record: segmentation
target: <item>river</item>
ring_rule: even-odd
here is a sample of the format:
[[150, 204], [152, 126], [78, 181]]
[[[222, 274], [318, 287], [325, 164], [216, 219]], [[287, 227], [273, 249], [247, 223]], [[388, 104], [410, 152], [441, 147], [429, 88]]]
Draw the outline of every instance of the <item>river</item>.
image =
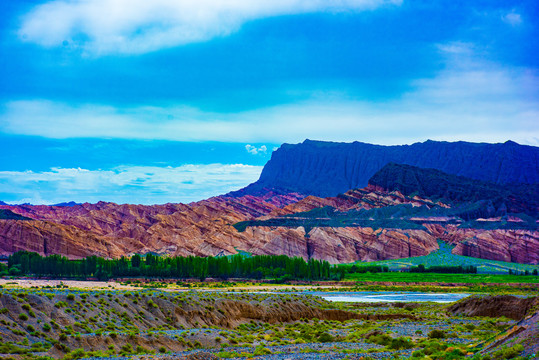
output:
[[459, 293], [432, 293], [410, 292], [303, 292], [313, 295], [319, 296], [329, 301], [336, 302], [408, 302], [427, 302], [448, 303], [457, 301], [470, 295], [471, 294]]

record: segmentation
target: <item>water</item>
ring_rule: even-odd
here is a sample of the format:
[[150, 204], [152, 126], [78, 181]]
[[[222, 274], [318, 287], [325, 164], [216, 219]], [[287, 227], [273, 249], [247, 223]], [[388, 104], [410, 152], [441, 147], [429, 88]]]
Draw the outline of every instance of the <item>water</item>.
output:
[[322, 297], [326, 300], [334, 302], [359, 302], [363, 303], [368, 302], [425, 302], [448, 303], [457, 301], [470, 295], [471, 294], [457, 293], [431, 293], [409, 292], [309, 292], [310, 294]]
[[[272, 294], [276, 295], [283, 294], [288, 294], [311, 295], [320, 297], [328, 301], [335, 302], [356, 302], [360, 303], [407, 302], [424, 302], [447, 303], [455, 302], [471, 295], [466, 293], [433, 293], [411, 292], [392, 292], [388, 291], [384, 292], [362, 291], [342, 292], [332, 292], [312, 291], [307, 290], [303, 291], [288, 291], [284, 292], [270, 291], [248, 291], [248, 293], [255, 294]], [[230, 292], [240, 294], [245, 293], [244, 291]]]

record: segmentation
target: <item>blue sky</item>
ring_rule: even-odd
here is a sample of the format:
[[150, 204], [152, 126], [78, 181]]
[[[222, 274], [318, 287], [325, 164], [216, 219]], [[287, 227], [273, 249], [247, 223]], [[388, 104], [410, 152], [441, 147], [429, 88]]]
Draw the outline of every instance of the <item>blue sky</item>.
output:
[[261, 1], [181, 0], [140, 0], [30, 1], [0, 1], [0, 141], [4, 145], [0, 157], [0, 200], [10, 203], [28, 202], [49, 204], [73, 200], [79, 202], [157, 203], [194, 201], [239, 188], [257, 179], [271, 152], [283, 142], [298, 143], [307, 138], [334, 141], [361, 141], [382, 144], [407, 144], [428, 139], [502, 142], [510, 139], [523, 144], [539, 145], [539, 6], [536, 0], [522, 1], [288, 0]]

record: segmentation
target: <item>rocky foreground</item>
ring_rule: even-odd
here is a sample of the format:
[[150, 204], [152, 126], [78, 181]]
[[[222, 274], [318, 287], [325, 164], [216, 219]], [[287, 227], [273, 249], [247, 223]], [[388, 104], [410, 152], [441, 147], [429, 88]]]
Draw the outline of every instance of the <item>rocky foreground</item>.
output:
[[499, 353], [511, 351], [517, 354], [532, 355], [537, 350], [533, 340], [538, 335], [531, 307], [520, 322], [509, 319], [514, 312], [503, 312], [487, 318], [476, 312], [483, 308], [497, 308], [500, 303], [517, 305], [522, 300], [514, 297], [486, 297], [466, 299], [446, 309], [446, 305], [427, 303], [379, 303], [352, 305], [331, 303], [316, 297], [289, 293], [271, 294], [202, 292], [118, 291], [111, 290], [93, 291], [42, 288], [2, 290], [0, 300], [0, 354], [36, 355], [70, 359], [88, 357], [123, 358], [148, 354], [154, 356], [199, 359], [260, 357], [270, 359], [298, 358], [309, 359], [373, 358], [382, 359], [399, 355], [405, 358], [423, 358], [428, 354], [434, 359], [460, 359], [475, 353], [490, 353], [496, 360]]

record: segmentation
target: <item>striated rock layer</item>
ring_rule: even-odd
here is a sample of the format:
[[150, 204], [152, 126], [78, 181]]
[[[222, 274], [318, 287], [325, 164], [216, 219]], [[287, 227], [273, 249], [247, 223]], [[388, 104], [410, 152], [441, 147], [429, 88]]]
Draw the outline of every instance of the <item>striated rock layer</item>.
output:
[[209, 256], [234, 254], [241, 250], [255, 254], [280, 254], [327, 260], [332, 263], [381, 260], [426, 255], [438, 248], [437, 238], [457, 246], [452, 251], [457, 254], [495, 260], [539, 264], [539, 237], [537, 231], [527, 230], [480, 229], [461, 228], [443, 218], [437, 218], [435, 224], [427, 217], [421, 229], [392, 229], [365, 227], [314, 227], [306, 232], [303, 226], [290, 227], [249, 226], [241, 233], [232, 226], [241, 221], [270, 218], [329, 206], [342, 210], [381, 208], [390, 205], [409, 204], [416, 206], [449, 206], [426, 199], [406, 196], [396, 191], [389, 193], [369, 188], [354, 190], [333, 198], [304, 197], [300, 194], [281, 195], [269, 193], [262, 197], [246, 196], [237, 198], [222, 196], [190, 204], [170, 204], [149, 206], [137, 205], [121, 205], [110, 203], [85, 204], [68, 207], [44, 206], [0, 206], [31, 220], [0, 219], [0, 254], [7, 255], [19, 250], [35, 251], [43, 255], [59, 254], [74, 258], [96, 255], [104, 257], [113, 257], [150, 252], [185, 256], [190, 255]]

